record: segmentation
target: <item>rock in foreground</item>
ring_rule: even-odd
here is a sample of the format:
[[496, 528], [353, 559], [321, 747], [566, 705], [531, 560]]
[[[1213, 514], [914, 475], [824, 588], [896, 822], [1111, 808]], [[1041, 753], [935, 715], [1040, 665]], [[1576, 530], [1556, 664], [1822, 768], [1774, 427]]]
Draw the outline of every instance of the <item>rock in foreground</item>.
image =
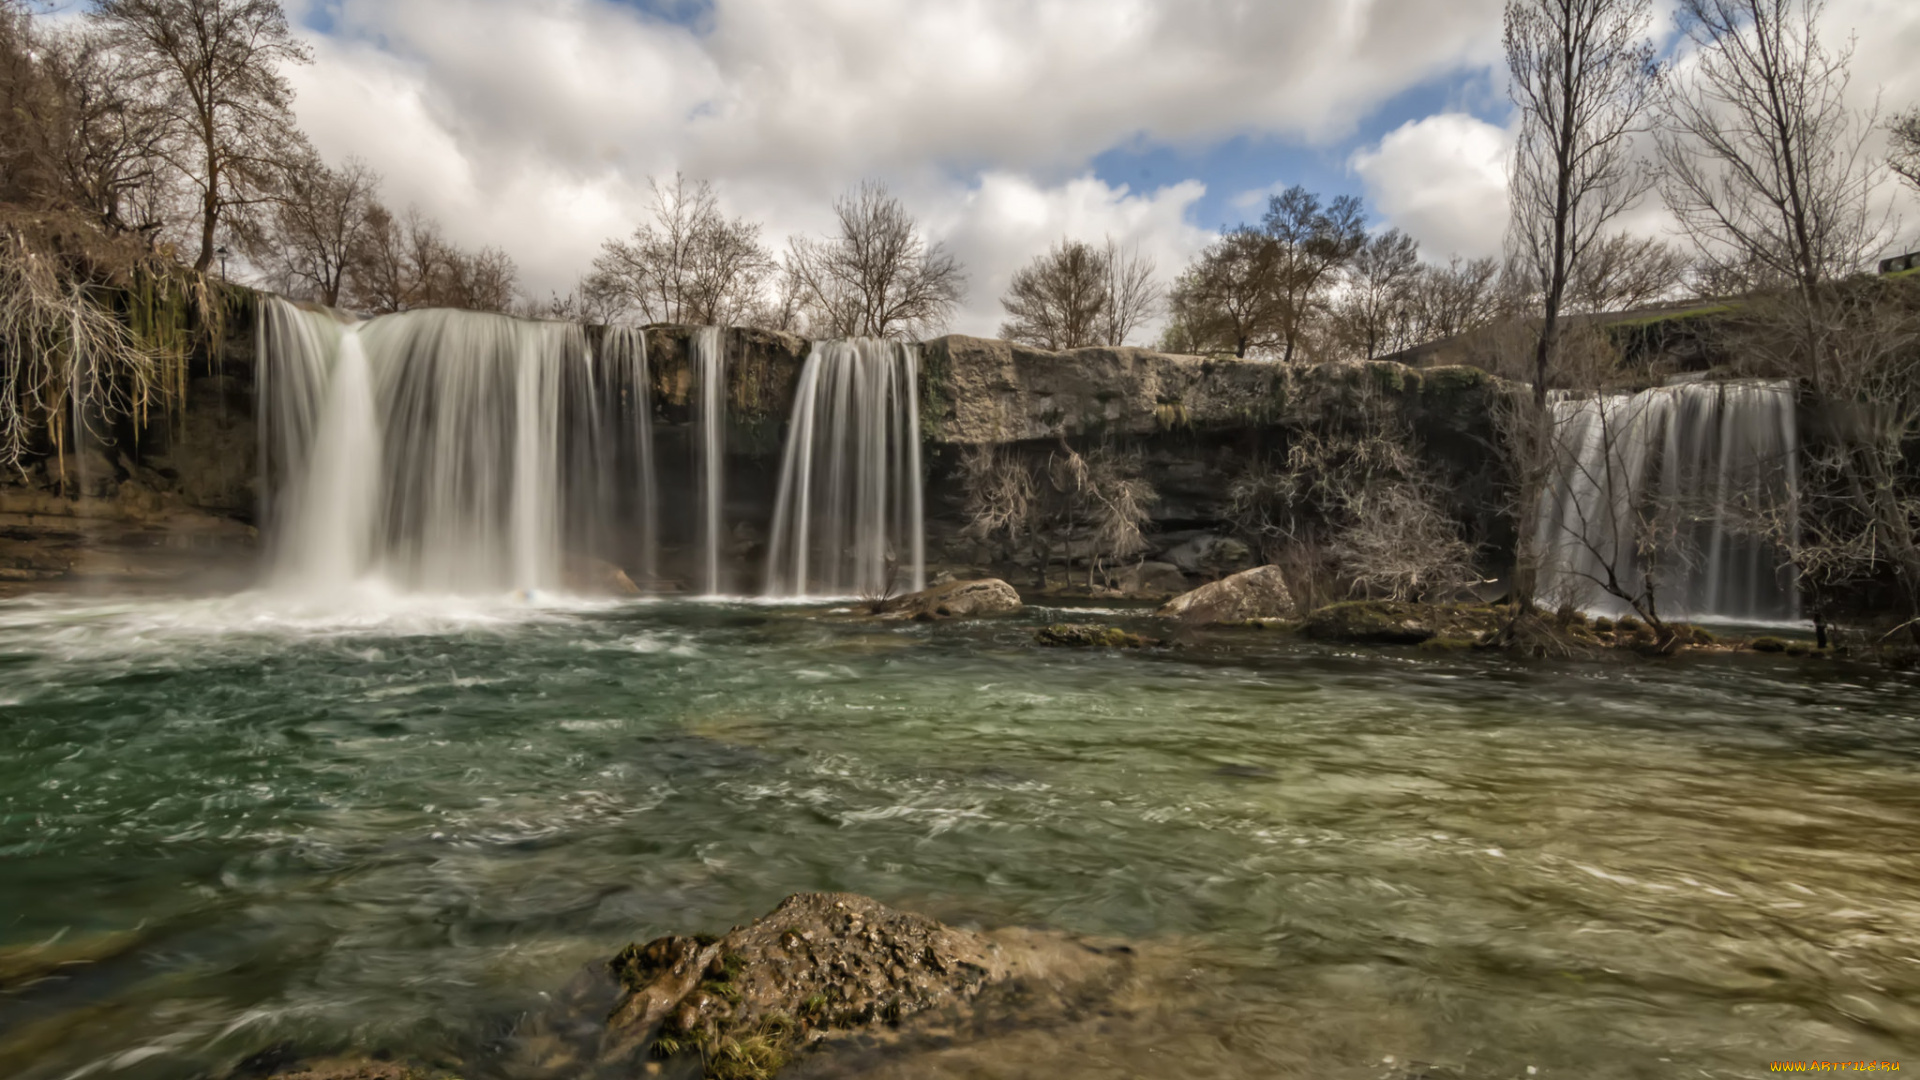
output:
[[1174, 599], [1160, 609], [1159, 615], [1176, 619], [1187, 625], [1245, 622], [1252, 620], [1290, 618], [1295, 612], [1293, 601], [1282, 574], [1278, 567], [1264, 566], [1248, 570], [1200, 587]]
[[1019, 613], [1023, 605], [1018, 593], [1006, 582], [996, 579], [951, 582], [894, 599], [883, 606], [882, 613], [889, 617], [928, 621]]
[[698, 1059], [711, 1080], [771, 1077], [797, 1054], [841, 1034], [895, 1028], [920, 1014], [951, 1014], [969, 1005], [987, 989], [1003, 984], [1082, 983], [1111, 970], [1115, 962], [1100, 951], [1079, 945], [1045, 947], [1027, 938], [1006, 939], [948, 927], [925, 917], [896, 911], [860, 895], [827, 893], [792, 895], [769, 915], [720, 939], [671, 936], [625, 949], [610, 965], [624, 992], [609, 1021], [602, 1065], [656, 1059]]

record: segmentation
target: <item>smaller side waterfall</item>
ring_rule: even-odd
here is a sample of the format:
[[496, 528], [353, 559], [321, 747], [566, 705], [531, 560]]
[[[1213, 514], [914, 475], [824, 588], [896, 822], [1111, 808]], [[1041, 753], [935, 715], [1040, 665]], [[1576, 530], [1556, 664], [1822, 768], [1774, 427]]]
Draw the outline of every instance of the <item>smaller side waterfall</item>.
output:
[[701, 520], [699, 533], [703, 551], [703, 582], [706, 595], [722, 595], [726, 590], [723, 568], [726, 436], [727, 373], [722, 332], [720, 327], [702, 327], [689, 339], [690, 361], [696, 372], [699, 411], [696, 426], [698, 442], [696, 461]]
[[1676, 617], [1714, 617], [1748, 621], [1785, 621], [1799, 618], [1797, 582], [1782, 548], [1755, 524], [1768, 515], [1791, 521], [1798, 494], [1798, 452], [1795, 402], [1791, 384], [1774, 382], [1718, 382], [1661, 387], [1630, 395], [1564, 398], [1554, 404], [1556, 463], [1536, 528], [1536, 542], [1543, 556], [1538, 588], [1542, 598], [1570, 597], [1605, 610], [1615, 605], [1595, 584], [1611, 573], [1636, 587], [1652, 569], [1661, 610]]
[[876, 595], [924, 588], [924, 530], [917, 387], [918, 354], [916, 345], [864, 340], [816, 342], [802, 370], [784, 451], [770, 545], [767, 591], [773, 597]]

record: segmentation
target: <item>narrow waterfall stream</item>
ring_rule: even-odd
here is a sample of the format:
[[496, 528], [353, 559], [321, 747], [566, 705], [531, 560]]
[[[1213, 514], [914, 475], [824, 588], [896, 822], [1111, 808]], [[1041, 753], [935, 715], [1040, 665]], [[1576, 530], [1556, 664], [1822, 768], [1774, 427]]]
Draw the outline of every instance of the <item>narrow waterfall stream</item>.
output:
[[1641, 583], [1650, 568], [1661, 610], [1678, 617], [1760, 622], [1798, 621], [1798, 587], [1781, 544], [1767, 535], [1767, 520], [1792, 522], [1798, 495], [1798, 435], [1793, 388], [1784, 382], [1687, 383], [1619, 396], [1564, 398], [1554, 404], [1558, 464], [1536, 527], [1536, 541], [1544, 555], [1539, 595], [1608, 611], [1625, 610], [1597, 586], [1611, 572], [1622, 582]]
[[729, 592], [723, 554], [726, 538], [724, 518], [725, 490], [727, 377], [723, 334], [719, 327], [705, 327], [696, 332], [690, 343], [691, 359], [697, 372], [696, 394], [699, 404], [697, 466], [699, 477], [700, 534], [703, 553], [703, 579], [705, 595], [718, 596]]
[[925, 588], [923, 505], [917, 385], [918, 357], [916, 346], [864, 339], [816, 342], [802, 371], [784, 452], [767, 575], [768, 595], [776, 597], [882, 595]]

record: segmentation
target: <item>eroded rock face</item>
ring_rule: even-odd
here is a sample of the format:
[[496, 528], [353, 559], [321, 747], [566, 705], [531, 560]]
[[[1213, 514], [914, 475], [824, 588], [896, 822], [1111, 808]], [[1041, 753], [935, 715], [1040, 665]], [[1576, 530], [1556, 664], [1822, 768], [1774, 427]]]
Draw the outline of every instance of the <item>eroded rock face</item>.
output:
[[1098, 950], [1077, 946], [1045, 948], [1018, 935], [1002, 942], [991, 935], [952, 928], [851, 893], [792, 895], [770, 914], [721, 938], [666, 937], [625, 949], [610, 965], [624, 992], [608, 1023], [603, 1067], [652, 1058], [683, 1059], [697, 1055], [710, 1079], [772, 1076], [799, 1052], [845, 1033], [900, 1027], [916, 1015], [961, 1011], [989, 988], [1021, 979], [1040, 982], [1083, 981], [1109, 972], [1115, 962]]
[[1295, 613], [1293, 600], [1280, 570], [1270, 565], [1242, 572], [1203, 586], [1176, 598], [1161, 608], [1159, 613], [1188, 625], [1242, 622], [1259, 619], [1279, 619], [1292, 617]]
[[951, 582], [892, 600], [884, 606], [882, 613], [889, 617], [928, 621], [989, 616], [1016, 613], [1023, 607], [1019, 594], [1007, 583], [998, 579]]

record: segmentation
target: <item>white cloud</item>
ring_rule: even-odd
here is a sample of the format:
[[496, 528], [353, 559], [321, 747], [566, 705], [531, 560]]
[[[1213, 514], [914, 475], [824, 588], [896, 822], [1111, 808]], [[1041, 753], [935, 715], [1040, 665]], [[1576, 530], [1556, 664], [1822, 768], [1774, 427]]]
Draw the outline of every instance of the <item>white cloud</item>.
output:
[[765, 222], [769, 241], [827, 227], [832, 198], [864, 177], [882, 177], [969, 266], [973, 296], [957, 328], [986, 333], [998, 326], [997, 293], [1017, 265], [1066, 232], [1093, 238], [1106, 231], [1136, 239], [1170, 275], [1203, 240], [1184, 218], [1201, 189], [1192, 183], [1143, 192], [1108, 186], [1085, 174], [1093, 155], [1136, 138], [1194, 148], [1241, 132], [1313, 139], [1337, 135], [1391, 94], [1417, 81], [1486, 62], [1497, 42], [1498, 0], [1472, 0], [1440, 9], [1422, 0], [1334, 0], [1250, 6], [1237, 0], [988, 0], [940, 6], [905, 0], [717, 0], [700, 33], [604, 0], [309, 0], [326, 18], [313, 65], [293, 72], [301, 120], [327, 157], [361, 156], [384, 175], [390, 202], [418, 204], [465, 244], [497, 243], [514, 255], [533, 290], [566, 289], [606, 237], [630, 230], [646, 203], [646, 177], [676, 171], [714, 180], [728, 209]]
[[1463, 113], [1442, 113], [1406, 123], [1383, 138], [1377, 146], [1356, 152], [1350, 164], [1365, 182], [1370, 202], [1391, 225], [1398, 226], [1419, 241], [1428, 260], [1439, 261], [1454, 253], [1469, 258], [1499, 254], [1508, 216], [1507, 172], [1513, 137], [1507, 130]]
[[[646, 206], [646, 177], [679, 171], [713, 180], [727, 209], [764, 222], [768, 241], [827, 228], [833, 198], [865, 177], [882, 178], [969, 266], [972, 297], [956, 329], [990, 333], [998, 324], [997, 295], [1014, 268], [1066, 232], [1091, 238], [1108, 231], [1138, 239], [1169, 277], [1204, 239], [1187, 221], [1199, 183], [1139, 191], [1106, 185], [1087, 173], [1095, 154], [1137, 141], [1200, 151], [1234, 135], [1337, 146], [1357, 122], [1397, 93], [1442, 79], [1498, 77], [1500, 0], [1044, 0], [977, 0], [937, 5], [917, 0], [716, 0], [696, 31], [609, 0], [303, 0], [330, 30], [316, 41], [316, 64], [293, 72], [302, 122], [327, 157], [362, 156], [385, 175], [390, 202], [420, 204], [464, 244], [498, 244], [514, 255], [531, 290], [566, 289], [607, 237], [628, 232]], [[1429, 255], [1497, 253], [1504, 228], [1506, 131], [1453, 110], [1409, 122], [1351, 158], [1377, 212], [1418, 237]], [[1890, 107], [1920, 97], [1920, 7], [1907, 0], [1833, 0], [1829, 23], [1864, 28], [1854, 71], [1864, 88], [1886, 81]]]
[[[1004, 314], [998, 303], [1015, 269], [1065, 236], [1096, 242], [1105, 236], [1136, 245], [1142, 255], [1153, 260], [1160, 280], [1166, 284], [1208, 241], [1211, 235], [1186, 221], [1188, 208], [1204, 194], [1204, 186], [1193, 180], [1140, 195], [1087, 176], [1047, 187], [1016, 173], [989, 172], [942, 218], [928, 221], [962, 262], [970, 268], [969, 301], [955, 329], [993, 336]], [[1143, 344], [1157, 334], [1157, 323], [1136, 337]]]

